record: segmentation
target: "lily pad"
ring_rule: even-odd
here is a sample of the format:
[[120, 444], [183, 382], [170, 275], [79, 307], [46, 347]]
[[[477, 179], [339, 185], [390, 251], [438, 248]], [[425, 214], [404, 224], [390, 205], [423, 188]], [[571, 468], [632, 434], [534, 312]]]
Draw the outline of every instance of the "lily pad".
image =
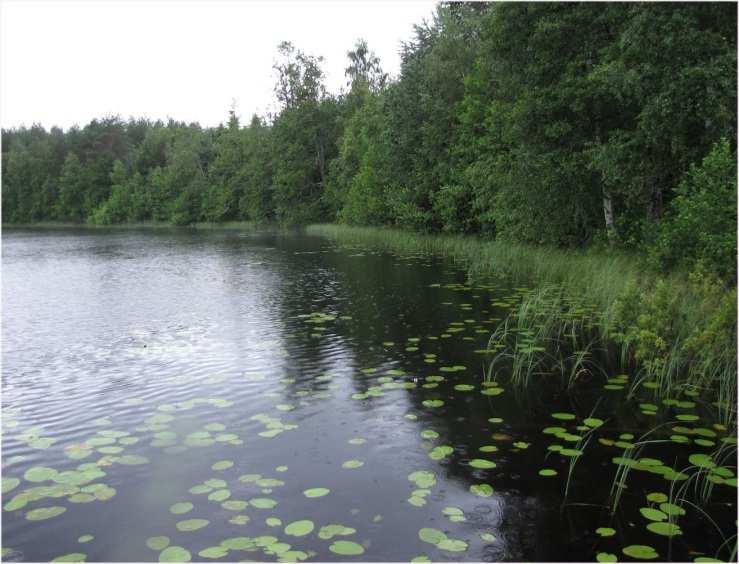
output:
[[2, 477], [2, 494], [8, 493], [17, 487], [20, 483], [20, 479], [13, 477], [8, 478]]
[[146, 544], [150, 549], [158, 551], [164, 550], [169, 545], [170, 541], [169, 537], [163, 536], [154, 536], [156, 537], [151, 537], [146, 540]]
[[28, 470], [24, 473], [24, 480], [31, 482], [41, 482], [53, 479], [58, 473], [57, 469], [41, 466], [33, 467]]
[[628, 556], [638, 560], [650, 560], [658, 558], [659, 554], [655, 550], [653, 547], [645, 545], [630, 545], [622, 549], [622, 552]]
[[661, 511], [670, 516], [681, 516], [686, 514], [686, 510], [677, 505], [670, 503], [661, 503], [659, 507]]
[[189, 502], [178, 502], [169, 507], [169, 511], [174, 514], [178, 515], [187, 513], [193, 509], [193, 504]]
[[333, 542], [329, 547], [329, 550], [334, 553], [343, 556], [356, 556], [364, 553], [364, 548], [360, 544], [350, 541], [341, 540]]
[[447, 538], [446, 534], [439, 530], [432, 528], [423, 528], [419, 530], [418, 535], [421, 540], [428, 543], [436, 545], [443, 540]]
[[159, 562], [189, 562], [191, 559], [191, 555], [189, 551], [182, 547], [178, 546], [169, 546], [162, 551], [159, 556]]
[[425, 400], [421, 403], [426, 407], [431, 408], [435, 408], [440, 407], [444, 405], [444, 401], [440, 400]]
[[86, 554], [82, 553], [69, 553], [55, 558], [50, 562], [85, 562], [86, 558]]
[[176, 525], [176, 527], [179, 531], [186, 532], [195, 531], [205, 527], [211, 522], [205, 519], [190, 519], [188, 520], [179, 521]]
[[213, 464], [211, 468], [216, 471], [220, 471], [225, 470], [230, 468], [234, 465], [233, 461], [227, 460], [222, 460]]
[[615, 535], [616, 531], [615, 529], [607, 527], [598, 527], [595, 532], [600, 536], [605, 538], [606, 537], [610, 537], [614, 535]]
[[647, 529], [652, 532], [659, 535], [664, 536], [670, 537], [675, 536], [682, 535], [682, 531], [679, 526], [673, 523], [667, 522], [652, 522], [647, 525]]
[[354, 469], [362, 467], [365, 463], [359, 460], [353, 459], [352, 460], [348, 460], [346, 461], [342, 464], [342, 468], [347, 469]]
[[557, 475], [557, 471], [553, 469], [545, 468], [540, 470], [539, 470], [538, 474], [541, 476], [546, 477], [556, 476]]
[[50, 519], [62, 514], [66, 511], [66, 508], [61, 506], [52, 506], [48, 507], [44, 507], [31, 510], [26, 513], [26, 519], [32, 521], [36, 521]]
[[645, 507], [640, 508], [640, 512], [645, 518], [649, 520], [658, 522], [667, 520], [667, 515], [661, 511], [653, 508]]
[[469, 489], [471, 493], [480, 497], [488, 497], [492, 496], [494, 490], [491, 485], [485, 484], [472, 484]]
[[270, 498], [253, 498], [249, 500], [249, 505], [258, 509], [272, 509], [277, 505], [277, 501]]
[[356, 531], [354, 528], [348, 527], [338, 524], [329, 524], [321, 528], [318, 534], [319, 538], [325, 540], [329, 540], [335, 536], [339, 536], [350, 535], [356, 533]]
[[328, 488], [318, 488], [311, 488], [303, 491], [304, 496], [308, 498], [317, 498], [325, 496], [331, 492]]
[[483, 459], [472, 459], [469, 463], [470, 467], [481, 469], [491, 469], [496, 467], [495, 463], [491, 461]]
[[299, 537], [307, 535], [314, 530], [314, 525], [313, 521], [307, 520], [300, 520], [291, 523], [285, 527], [284, 531], [287, 535]]

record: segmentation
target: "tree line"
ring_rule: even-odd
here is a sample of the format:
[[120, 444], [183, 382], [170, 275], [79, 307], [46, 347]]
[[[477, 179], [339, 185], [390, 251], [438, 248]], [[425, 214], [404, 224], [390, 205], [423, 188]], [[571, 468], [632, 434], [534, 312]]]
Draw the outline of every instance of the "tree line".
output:
[[603, 245], [643, 250], [657, 266], [707, 269], [727, 279], [736, 279], [736, 187], [737, 17], [734, 3], [440, 3], [431, 19], [416, 26], [411, 39], [402, 44], [400, 75], [390, 79], [365, 41], [360, 40], [347, 54], [346, 85], [339, 94], [327, 92], [321, 59], [284, 42], [278, 46], [275, 93], [280, 111], [242, 124], [232, 108], [226, 123], [212, 129], [181, 122], [108, 117], [66, 130], [36, 126], [2, 130], [2, 218], [4, 223], [62, 221], [106, 224], [163, 220], [177, 225], [234, 220], [296, 224], [331, 221], [365, 225], [390, 225], [424, 231], [473, 234], [517, 242], [572, 247]]

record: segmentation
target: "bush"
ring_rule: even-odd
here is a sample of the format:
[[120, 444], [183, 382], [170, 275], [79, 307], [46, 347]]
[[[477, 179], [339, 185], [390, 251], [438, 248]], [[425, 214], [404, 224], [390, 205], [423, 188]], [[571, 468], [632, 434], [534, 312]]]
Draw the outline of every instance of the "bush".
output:
[[736, 155], [732, 153], [728, 141], [724, 139], [715, 145], [699, 166], [693, 165], [676, 190], [677, 195], [671, 204], [667, 216], [658, 229], [656, 239], [649, 250], [651, 259], [662, 267], [684, 266], [691, 270], [700, 269], [714, 274], [725, 280], [736, 281], [736, 259], [737, 255], [736, 222], [737, 217], [736, 200], [737, 179], [736, 174]]

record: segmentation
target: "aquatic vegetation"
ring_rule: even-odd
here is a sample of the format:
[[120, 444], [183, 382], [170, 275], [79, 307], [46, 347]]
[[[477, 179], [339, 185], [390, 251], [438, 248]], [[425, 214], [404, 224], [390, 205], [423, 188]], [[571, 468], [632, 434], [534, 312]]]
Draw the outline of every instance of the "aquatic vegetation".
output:
[[160, 553], [158, 558], [160, 562], [189, 562], [191, 559], [191, 553], [183, 547], [177, 546], [169, 546]]
[[622, 549], [622, 551], [625, 555], [629, 556], [638, 560], [651, 560], [659, 558], [659, 554], [652, 547], [645, 545], [630, 545]]
[[323, 497], [329, 494], [330, 490], [327, 488], [318, 487], [316, 488], [311, 488], [303, 491], [303, 495], [308, 498], [316, 498]]
[[352, 460], [348, 460], [342, 463], [342, 468], [347, 469], [354, 469], [362, 467], [364, 464], [364, 462], [359, 460], [353, 459]]
[[198, 530], [209, 525], [209, 521], [205, 519], [190, 519], [177, 522], [176, 527], [180, 531], [185, 532], [194, 531]]
[[319, 538], [325, 540], [329, 540], [336, 536], [347, 536], [356, 533], [356, 530], [353, 528], [338, 524], [331, 524], [322, 526], [318, 534]]
[[330, 551], [342, 556], [356, 556], [364, 553], [364, 548], [360, 544], [350, 541], [340, 540], [332, 543], [329, 547]]
[[315, 526], [313, 522], [309, 520], [298, 520], [300, 521], [295, 521], [286, 526], [284, 530], [285, 534], [298, 537], [304, 536], [309, 534], [313, 531]]
[[155, 551], [160, 551], [166, 548], [170, 543], [169, 537], [163, 536], [154, 536], [156, 537], [151, 537], [146, 540], [146, 546]]
[[44, 520], [56, 517], [60, 515], [66, 511], [66, 507], [56, 506], [51, 506], [49, 507], [44, 507], [31, 510], [26, 513], [26, 519], [31, 521], [35, 521]]

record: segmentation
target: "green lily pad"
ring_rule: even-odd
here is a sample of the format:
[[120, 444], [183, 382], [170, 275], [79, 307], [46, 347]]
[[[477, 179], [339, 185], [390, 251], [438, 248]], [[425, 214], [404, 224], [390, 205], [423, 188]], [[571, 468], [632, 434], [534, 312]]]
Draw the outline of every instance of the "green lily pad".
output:
[[354, 469], [362, 467], [365, 463], [359, 460], [353, 459], [352, 460], [348, 460], [343, 463], [342, 464], [342, 468], [347, 469]]
[[694, 465], [700, 468], [710, 469], [715, 467], [716, 465], [713, 461], [712, 457], [706, 454], [698, 453], [689, 456], [689, 462]]
[[494, 490], [491, 485], [485, 484], [472, 484], [469, 489], [471, 493], [480, 497], [488, 497], [492, 496]]
[[555, 413], [552, 413], [551, 416], [552, 417], [556, 419], [566, 421], [575, 419], [575, 415], [571, 413], [566, 413], [559, 412]]
[[20, 479], [13, 477], [7, 478], [3, 477], [1, 481], [2, 483], [2, 494], [8, 493], [17, 487], [20, 483]]
[[162, 551], [159, 556], [159, 562], [189, 562], [191, 559], [191, 555], [189, 551], [182, 547], [178, 546], [169, 546]]
[[364, 553], [364, 548], [360, 544], [350, 541], [341, 540], [333, 542], [329, 547], [329, 550], [334, 553], [343, 556], [356, 556]]
[[147, 547], [153, 550], [160, 551], [165, 549], [169, 545], [170, 541], [169, 537], [163, 536], [154, 536], [156, 537], [151, 537], [146, 540]]
[[253, 498], [249, 500], [249, 505], [258, 509], [272, 509], [277, 505], [277, 501], [270, 498]]
[[303, 495], [308, 498], [317, 498], [322, 497], [330, 493], [330, 490], [327, 488], [322, 488], [311, 488], [303, 491]]
[[83, 543], [81, 544], [87, 543], [93, 540], [95, 536], [88, 534], [81, 536], [77, 538], [78, 543]]
[[596, 529], [595, 533], [602, 537], [610, 537], [614, 535], [615, 535], [616, 531], [615, 529], [607, 527], [601, 527]]
[[428, 440], [432, 440], [435, 439], [439, 437], [439, 433], [435, 431], [430, 429], [426, 429], [426, 430], [421, 431], [421, 437]]
[[50, 562], [85, 562], [87, 556], [83, 553], [69, 553], [55, 558]]
[[453, 447], [446, 445], [442, 445], [436, 447], [429, 452], [429, 457], [433, 460], [440, 460], [453, 453]]
[[659, 554], [651, 546], [643, 545], [630, 545], [622, 549], [622, 552], [628, 556], [638, 560], [650, 560], [658, 558]]
[[446, 534], [439, 530], [431, 528], [423, 528], [419, 530], [418, 536], [421, 540], [428, 543], [436, 545], [443, 540], [447, 538]]
[[197, 554], [203, 558], [209, 558], [216, 559], [221, 558], [228, 555], [229, 550], [222, 546], [214, 546], [202, 550]]
[[645, 507], [640, 508], [640, 513], [647, 519], [651, 521], [663, 521], [667, 520], [667, 515], [661, 511], [651, 508]]
[[493, 534], [489, 533], [482, 533], [479, 535], [480, 539], [486, 542], [494, 542], [497, 540], [495, 536]]
[[466, 542], [461, 540], [453, 539], [446, 538], [440, 542], [436, 545], [438, 549], [453, 552], [462, 552], [467, 550], [468, 546]]
[[329, 524], [321, 528], [318, 534], [319, 538], [325, 540], [329, 540], [335, 536], [341, 536], [350, 535], [356, 533], [356, 531], [354, 528], [348, 527], [338, 524]]
[[234, 465], [233, 461], [227, 460], [222, 460], [213, 464], [211, 468], [216, 471], [220, 471], [225, 470], [230, 468]]
[[433, 472], [423, 470], [419, 470], [409, 474], [408, 479], [409, 480], [415, 483], [418, 488], [425, 489], [431, 487], [436, 484], [436, 478]]
[[62, 514], [66, 511], [66, 508], [61, 506], [52, 506], [48, 507], [44, 507], [31, 510], [26, 513], [26, 519], [32, 521], [36, 521], [50, 519]]
[[231, 495], [230, 490], [226, 489], [221, 489], [213, 492], [208, 495], [209, 500], [218, 502], [222, 502], [228, 499]]
[[660, 503], [660, 510], [666, 514], [670, 516], [681, 516], [686, 514], [686, 510], [677, 505], [670, 503]]
[[435, 408], [440, 407], [444, 405], [444, 401], [440, 400], [425, 400], [421, 403], [426, 407], [431, 408]]
[[314, 525], [313, 521], [307, 520], [300, 520], [291, 523], [285, 527], [284, 531], [287, 535], [299, 537], [307, 535], [314, 530]]
[[33, 467], [28, 470], [24, 473], [24, 480], [31, 482], [41, 482], [53, 479], [58, 474], [58, 470], [47, 467], [39, 466], [37, 467]]
[[472, 459], [469, 463], [469, 465], [475, 468], [482, 469], [491, 469], [496, 467], [495, 463], [491, 461], [483, 459]]
[[647, 529], [652, 532], [659, 535], [664, 536], [670, 537], [675, 536], [682, 535], [682, 531], [679, 526], [673, 523], [667, 522], [652, 522], [647, 525]]
[[538, 474], [541, 476], [546, 477], [556, 476], [557, 475], [557, 471], [553, 469], [545, 468], [540, 470], [539, 470]]
[[211, 522], [205, 519], [189, 519], [187, 520], [180, 521], [176, 524], [176, 528], [180, 531], [185, 532], [195, 531], [205, 527]]
[[274, 517], [270, 517], [265, 520], [265, 522], [268, 526], [273, 527], [281, 526], [283, 524], [282, 523], [281, 519]]
[[221, 542], [221, 546], [227, 549], [232, 550], [246, 550], [256, 547], [255, 540], [248, 537], [232, 537], [225, 540]]
[[646, 496], [648, 501], [656, 503], [660, 503], [668, 501], [668, 496], [663, 493], [659, 492], [652, 492]]
[[240, 511], [244, 509], [249, 505], [248, 502], [240, 500], [228, 500], [221, 503], [221, 507], [229, 511]]
[[605, 552], [601, 552], [596, 555], [596, 561], [604, 563], [609, 563], [618, 562], [618, 557], [614, 554]]
[[172, 513], [177, 515], [186, 513], [192, 510], [194, 506], [189, 502], [178, 502], [169, 507], [169, 511]]

